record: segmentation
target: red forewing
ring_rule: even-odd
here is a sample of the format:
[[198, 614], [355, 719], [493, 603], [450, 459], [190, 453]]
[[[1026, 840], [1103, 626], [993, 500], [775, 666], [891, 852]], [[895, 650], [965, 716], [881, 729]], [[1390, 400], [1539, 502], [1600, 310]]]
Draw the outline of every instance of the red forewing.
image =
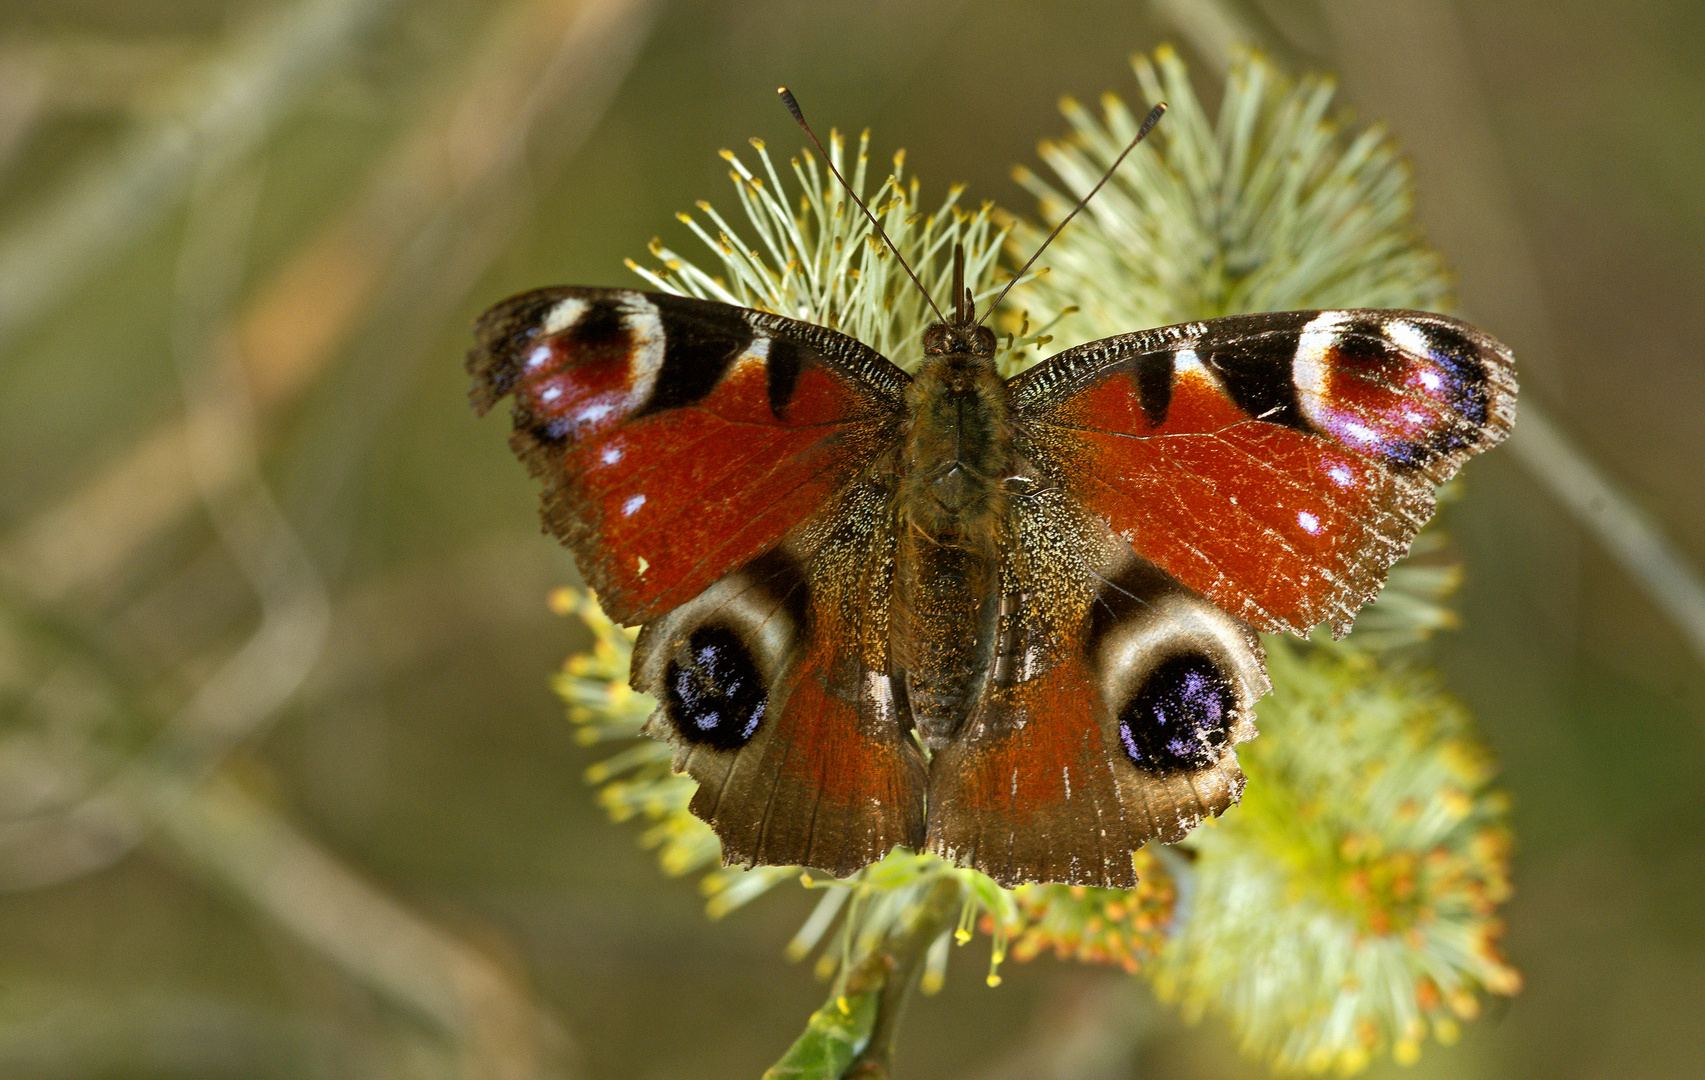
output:
[[467, 367], [475, 379], [473, 402], [482, 413], [506, 394], [515, 398], [512, 446], [545, 486], [542, 514], [549, 529], [573, 549], [583, 575], [613, 619], [630, 624], [654, 619], [690, 600], [727, 573], [772, 548], [892, 444], [907, 376], [872, 349], [840, 333], [761, 312], [689, 298], [624, 290], [564, 287], [540, 290], [513, 298], [482, 316]]
[[1342, 635], [1433, 510], [1433, 486], [1452, 476], [1466, 458], [1504, 439], [1513, 421], [1515, 382], [1509, 350], [1470, 326], [1439, 315], [1397, 311], [1334, 311], [1241, 316], [1123, 335], [1070, 349], [1012, 380], [1021, 451], [1130, 541], [1136, 551], [1232, 613], [1263, 629], [1302, 632], [1323, 621]]

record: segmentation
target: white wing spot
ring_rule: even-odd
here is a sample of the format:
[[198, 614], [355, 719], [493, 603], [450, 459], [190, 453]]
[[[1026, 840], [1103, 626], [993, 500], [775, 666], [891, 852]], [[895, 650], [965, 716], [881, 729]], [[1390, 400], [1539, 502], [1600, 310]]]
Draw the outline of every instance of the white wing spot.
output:
[[636, 556], [637, 572], [641, 577], [649, 570], [649, 563], [647, 559], [642, 556]]
[[541, 329], [543, 334], [552, 335], [560, 332], [576, 324], [589, 308], [589, 302], [583, 298], [571, 297], [561, 301], [551, 309], [543, 321]]
[[600, 454], [601, 461], [605, 464], [614, 464], [620, 461], [624, 455], [624, 451], [620, 446], [614, 445], [604, 447]]
[[1207, 377], [1210, 374], [1196, 352], [1192, 349], [1178, 349], [1174, 354], [1173, 363], [1173, 369], [1175, 376], [1188, 372], [1195, 372]]
[[646, 503], [646, 496], [643, 494], [637, 494], [625, 500], [622, 510], [624, 516], [630, 517], [640, 509]]
[[631, 336], [633, 351], [629, 364], [631, 386], [628, 396], [628, 410], [636, 410], [650, 399], [662, 364], [666, 346], [661, 319], [656, 306], [639, 293], [623, 294], [623, 326]]
[[1359, 442], [1372, 443], [1378, 441], [1378, 435], [1373, 430], [1358, 422], [1352, 421], [1346, 421], [1341, 425], [1344, 435]]
[[1300, 511], [1297, 516], [1298, 524], [1307, 532], [1312, 535], [1318, 535], [1321, 530], [1321, 525], [1317, 516], [1309, 511]]
[[1352, 317], [1347, 312], [1323, 312], [1308, 323], [1300, 333], [1292, 365], [1292, 377], [1298, 396], [1298, 402], [1303, 415], [1319, 427], [1326, 428], [1331, 404], [1329, 397], [1329, 372], [1326, 359]]
[[766, 363], [771, 342], [771, 338], [764, 336], [756, 336], [735, 363], [736, 367], [751, 364], [762, 365]]
[[[863, 700], [870, 705], [874, 718], [881, 723], [897, 723], [890, 681], [886, 673], [868, 669], [864, 674]], [[880, 805], [880, 799], [872, 799], [873, 804]]]
[[573, 419], [576, 425], [588, 425], [593, 424], [605, 418], [615, 411], [615, 407], [607, 403], [593, 403], [582, 409], [574, 415]]
[[1387, 324], [1384, 328], [1386, 337], [1405, 352], [1413, 356], [1428, 357], [1432, 356], [1432, 346], [1423, 332], [1415, 324], [1404, 321], [1394, 321]]

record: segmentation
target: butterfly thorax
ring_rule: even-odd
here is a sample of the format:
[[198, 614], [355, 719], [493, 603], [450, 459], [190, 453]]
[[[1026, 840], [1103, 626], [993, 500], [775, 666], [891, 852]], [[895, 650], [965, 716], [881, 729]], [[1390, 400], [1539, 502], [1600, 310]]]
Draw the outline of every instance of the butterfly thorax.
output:
[[999, 536], [1009, 497], [1003, 486], [1014, 466], [1010, 392], [993, 367], [993, 332], [964, 324], [935, 324], [924, 334], [925, 359], [907, 392], [907, 418], [900, 453], [893, 505], [898, 537], [891, 649], [892, 662], [903, 676], [913, 721], [927, 744], [939, 747], [954, 734], [977, 695], [991, 663], [997, 616]]

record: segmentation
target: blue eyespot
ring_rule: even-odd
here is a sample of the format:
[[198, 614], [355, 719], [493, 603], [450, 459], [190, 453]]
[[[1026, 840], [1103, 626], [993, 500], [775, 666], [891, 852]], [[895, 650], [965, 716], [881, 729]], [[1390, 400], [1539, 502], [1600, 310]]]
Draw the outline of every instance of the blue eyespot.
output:
[[764, 718], [768, 697], [764, 680], [747, 647], [729, 627], [709, 624], [694, 630], [666, 667], [664, 678], [665, 710], [678, 734], [689, 742], [726, 750], [738, 749], [749, 741]]
[[1207, 656], [1193, 654], [1170, 658], [1154, 668], [1119, 713], [1119, 736], [1130, 759], [1142, 769], [1160, 773], [1202, 768], [1216, 763], [1225, 749], [1238, 703], [1230, 681]]

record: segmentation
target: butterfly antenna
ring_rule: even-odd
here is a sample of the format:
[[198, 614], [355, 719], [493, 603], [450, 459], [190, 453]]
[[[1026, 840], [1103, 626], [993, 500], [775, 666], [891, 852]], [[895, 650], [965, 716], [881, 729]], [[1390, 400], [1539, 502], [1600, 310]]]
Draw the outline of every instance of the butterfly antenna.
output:
[[1030, 258], [985, 311], [977, 326], [981, 324], [1000, 303], [1013, 286], [1018, 282], [1070, 220], [1077, 215], [1114, 173], [1125, 158], [1151, 131], [1167, 110], [1167, 105], [1163, 102], [1155, 105], [1143, 122], [1135, 136], [1097, 183], [1058, 224]]
[[955, 300], [955, 322], [961, 325], [969, 323], [974, 312], [974, 306], [969, 292], [964, 285], [965, 258], [962, 244], [955, 243], [953, 254], [952, 289]]
[[880, 223], [865, 203], [846, 181], [805, 119], [801, 109], [791, 91], [784, 87], [778, 87], [778, 94], [792, 115], [819, 151], [832, 174], [869, 219], [873, 227], [925, 298], [941, 323], [948, 321], [916, 275], [884, 231]]

